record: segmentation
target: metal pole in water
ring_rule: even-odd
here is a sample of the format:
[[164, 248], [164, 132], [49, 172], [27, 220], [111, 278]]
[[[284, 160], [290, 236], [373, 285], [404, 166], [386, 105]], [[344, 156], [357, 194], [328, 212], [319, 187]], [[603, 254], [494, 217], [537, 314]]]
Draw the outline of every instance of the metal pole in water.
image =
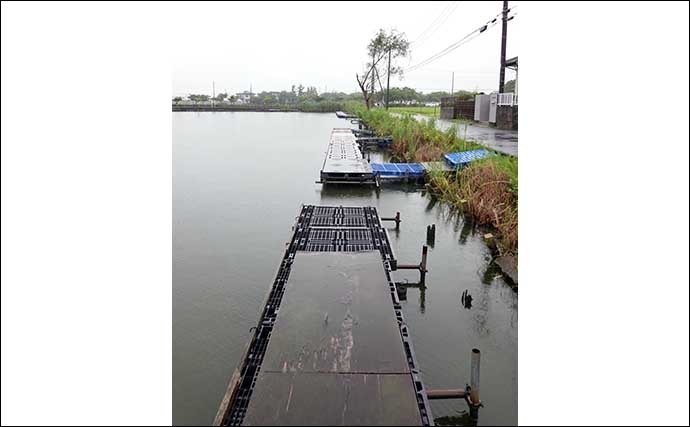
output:
[[470, 391], [470, 414], [474, 421], [478, 419], [479, 408], [481, 403], [480, 398], [480, 363], [481, 353], [479, 349], [473, 348], [471, 356], [471, 368]]
[[422, 259], [419, 269], [420, 267], [420, 284], [424, 285], [425, 281], [425, 275], [427, 271], [427, 257], [428, 247], [427, 245], [423, 245], [422, 250]]

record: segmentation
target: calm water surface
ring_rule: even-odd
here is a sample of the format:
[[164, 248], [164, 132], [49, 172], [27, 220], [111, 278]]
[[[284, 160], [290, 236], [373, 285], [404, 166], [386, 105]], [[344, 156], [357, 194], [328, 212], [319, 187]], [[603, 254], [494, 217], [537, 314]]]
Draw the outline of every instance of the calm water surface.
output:
[[[177, 425], [203, 425], [211, 422], [256, 321], [301, 204], [375, 205], [382, 216], [392, 216], [400, 210], [403, 221], [399, 230], [389, 229], [390, 239], [400, 263], [418, 263], [428, 224], [436, 224], [436, 242], [429, 252], [426, 292], [411, 288], [403, 305], [426, 388], [462, 388], [469, 379], [470, 348], [482, 349], [481, 394], [486, 406], [480, 413], [481, 425], [506, 425], [517, 424], [517, 295], [489, 264], [490, 255], [477, 231], [419, 190], [397, 186], [385, 187], [378, 192], [367, 188], [333, 189], [316, 184], [331, 129], [351, 125], [333, 114], [228, 112], [208, 113], [177, 112], [173, 113], [173, 321], [173, 423]], [[433, 417], [461, 417], [467, 409], [463, 401], [436, 401], [432, 403]], [[419, 273], [398, 271], [395, 280], [415, 282]], [[459, 301], [465, 289], [473, 296], [473, 306], [468, 311]]]

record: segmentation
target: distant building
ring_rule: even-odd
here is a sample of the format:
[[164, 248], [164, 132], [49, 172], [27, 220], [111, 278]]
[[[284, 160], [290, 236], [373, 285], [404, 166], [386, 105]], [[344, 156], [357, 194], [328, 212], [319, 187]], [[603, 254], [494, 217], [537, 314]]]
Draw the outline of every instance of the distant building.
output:
[[251, 99], [254, 95], [251, 91], [242, 91], [244, 92], [236, 93], [235, 98], [236, 96], [236, 100], [235, 102], [239, 104], [245, 104], [250, 103]]

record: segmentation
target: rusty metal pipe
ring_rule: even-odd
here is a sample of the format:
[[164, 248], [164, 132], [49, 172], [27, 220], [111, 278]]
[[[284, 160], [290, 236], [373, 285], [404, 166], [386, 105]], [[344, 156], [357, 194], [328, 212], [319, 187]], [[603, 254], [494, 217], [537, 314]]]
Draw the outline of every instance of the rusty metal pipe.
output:
[[420, 269], [420, 265], [402, 264], [398, 264], [397, 267], [398, 270], [403, 269], [418, 270]]
[[441, 389], [437, 390], [427, 390], [427, 396], [429, 400], [452, 399], [466, 399], [466, 390], [462, 389]]
[[383, 221], [394, 221], [396, 224], [396, 229], [400, 227], [399, 226], [401, 221], [400, 216], [400, 212], [396, 212], [396, 213], [395, 217], [381, 217], [380, 220]]

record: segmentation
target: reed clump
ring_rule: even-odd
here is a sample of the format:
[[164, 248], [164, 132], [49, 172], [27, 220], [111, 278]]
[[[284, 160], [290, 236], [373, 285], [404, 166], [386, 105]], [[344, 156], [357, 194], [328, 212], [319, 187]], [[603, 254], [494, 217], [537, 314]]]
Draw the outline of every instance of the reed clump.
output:
[[[478, 224], [491, 227], [496, 230], [497, 238], [502, 252], [517, 255], [518, 245], [518, 175], [517, 158], [497, 154], [491, 157], [476, 161], [450, 175], [440, 170], [431, 171], [429, 180], [430, 188], [437, 197], [471, 216]], [[454, 126], [445, 131], [436, 130], [435, 120], [418, 121], [409, 115], [394, 116], [383, 110], [367, 110], [360, 108], [355, 111], [366, 124], [380, 136], [389, 136], [393, 137], [392, 152], [395, 159], [402, 162], [443, 161], [443, 154], [478, 149], [484, 147], [457, 136], [457, 128]]]

